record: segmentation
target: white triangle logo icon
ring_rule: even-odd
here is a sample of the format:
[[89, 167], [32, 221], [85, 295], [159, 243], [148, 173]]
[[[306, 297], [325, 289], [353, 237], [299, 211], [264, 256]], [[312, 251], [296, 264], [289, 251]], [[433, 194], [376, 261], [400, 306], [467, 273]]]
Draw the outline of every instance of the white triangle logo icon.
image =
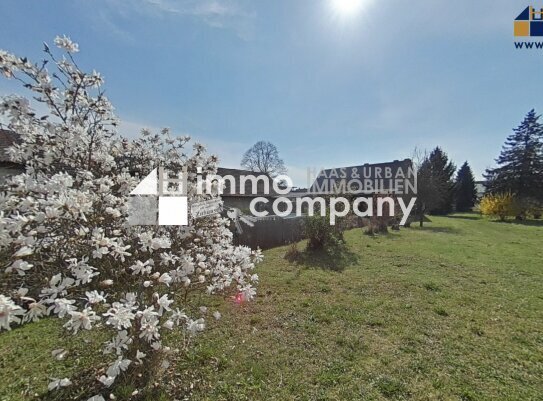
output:
[[158, 176], [157, 167], [152, 172], [145, 177], [129, 195], [158, 195]]

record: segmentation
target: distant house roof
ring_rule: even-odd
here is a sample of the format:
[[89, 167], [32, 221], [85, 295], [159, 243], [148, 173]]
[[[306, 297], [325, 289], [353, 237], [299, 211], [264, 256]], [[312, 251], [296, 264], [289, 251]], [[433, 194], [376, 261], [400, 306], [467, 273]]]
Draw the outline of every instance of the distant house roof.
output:
[[[267, 174], [248, 170], [218, 167], [217, 174], [222, 177], [230, 176], [234, 178], [235, 187], [232, 188], [230, 180], [224, 180], [225, 186], [223, 192], [223, 196], [247, 196], [251, 197], [258, 196], [279, 196], [273, 189], [272, 182], [273, 184], [273, 179]], [[261, 175], [267, 176], [269, 181], [269, 192], [266, 192], [263, 180], [258, 180], [256, 194], [252, 190], [252, 184], [250, 180], [245, 180], [244, 185], [244, 194], [241, 194], [241, 177], [246, 176], [257, 177]]]
[[11, 146], [16, 143], [20, 143], [21, 141], [20, 136], [16, 133], [10, 130], [0, 129], [0, 162], [5, 163], [12, 163], [8, 155], [7, 150]]
[[482, 197], [485, 194], [486, 190], [487, 181], [476, 181], [475, 184], [475, 186], [477, 194], [478, 197]]
[[[393, 191], [396, 187], [396, 180], [404, 179], [413, 182], [413, 177], [414, 171], [411, 159], [407, 159], [400, 161], [396, 160], [392, 162], [369, 164], [367, 163], [362, 165], [327, 169], [321, 171], [310, 188], [310, 192], [315, 193], [334, 193], [343, 192], [347, 193], [368, 192], [379, 193]], [[371, 190], [366, 180], [371, 181], [373, 187]], [[412, 174], [411, 178], [408, 174]]]

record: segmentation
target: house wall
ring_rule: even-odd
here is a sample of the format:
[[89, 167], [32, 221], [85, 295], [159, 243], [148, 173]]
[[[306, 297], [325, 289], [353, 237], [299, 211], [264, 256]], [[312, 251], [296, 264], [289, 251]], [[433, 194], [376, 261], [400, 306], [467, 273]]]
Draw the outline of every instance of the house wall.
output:
[[[223, 195], [222, 198], [224, 205], [225, 209], [228, 208], [235, 208], [239, 209], [249, 215], [250, 203], [256, 197], [248, 196], [233, 196]], [[261, 203], [257, 204], [257, 211], [262, 211], [267, 210], [271, 213], [271, 205], [273, 202], [273, 198], [266, 198], [270, 201], [266, 204]]]
[[0, 165], [0, 183], [1, 183], [5, 182], [6, 178], [12, 175], [16, 175], [21, 173], [24, 172], [24, 169], [19, 167], [15, 167], [7, 165]]
[[242, 233], [237, 232], [234, 226], [232, 228], [234, 235], [234, 243], [238, 245], [245, 245], [254, 249], [258, 248], [263, 249], [267, 249], [288, 244], [299, 241], [304, 238], [303, 225], [304, 217], [283, 218], [276, 216], [268, 216], [270, 217], [258, 218], [253, 227], [250, 227], [242, 223]]

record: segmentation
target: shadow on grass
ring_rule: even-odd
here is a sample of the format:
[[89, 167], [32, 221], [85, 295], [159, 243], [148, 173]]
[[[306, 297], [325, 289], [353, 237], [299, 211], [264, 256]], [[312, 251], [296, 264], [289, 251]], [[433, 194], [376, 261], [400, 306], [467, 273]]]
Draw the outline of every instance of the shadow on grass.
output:
[[543, 220], [507, 220], [503, 221], [497, 220], [493, 220], [494, 223], [507, 224], [523, 225], [528, 226], [543, 227]]
[[442, 216], [442, 217], [454, 219], [476, 220], [481, 220], [481, 216], [476, 214], [466, 214], [464, 215], [452, 215]]
[[421, 227], [417, 226], [416, 229], [422, 231], [437, 233], [452, 234], [459, 234], [463, 231], [459, 229], [454, 227], [439, 227], [425, 226], [421, 228]]
[[359, 256], [355, 253], [349, 250], [347, 246], [343, 246], [336, 249], [330, 250], [320, 249], [322, 250], [305, 250], [298, 252], [296, 256], [289, 261], [294, 262], [301, 266], [309, 268], [327, 270], [338, 272], [342, 272], [347, 266], [358, 263]]

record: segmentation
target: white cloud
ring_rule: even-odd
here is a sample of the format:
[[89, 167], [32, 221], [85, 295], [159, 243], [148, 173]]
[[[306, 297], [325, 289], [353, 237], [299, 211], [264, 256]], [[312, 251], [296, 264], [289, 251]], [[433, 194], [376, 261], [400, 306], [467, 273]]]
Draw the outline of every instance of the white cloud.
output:
[[126, 19], [134, 15], [142, 16], [146, 18], [170, 18], [189, 17], [196, 18], [210, 27], [233, 31], [240, 39], [249, 40], [252, 36], [254, 28], [253, 24], [255, 15], [254, 11], [248, 11], [248, 7], [244, 0], [138, 0], [134, 1], [116, 0], [105, 0], [106, 7], [101, 10], [98, 22], [102, 22], [107, 30], [117, 36], [126, 37], [131, 35], [112, 21], [120, 17]]

